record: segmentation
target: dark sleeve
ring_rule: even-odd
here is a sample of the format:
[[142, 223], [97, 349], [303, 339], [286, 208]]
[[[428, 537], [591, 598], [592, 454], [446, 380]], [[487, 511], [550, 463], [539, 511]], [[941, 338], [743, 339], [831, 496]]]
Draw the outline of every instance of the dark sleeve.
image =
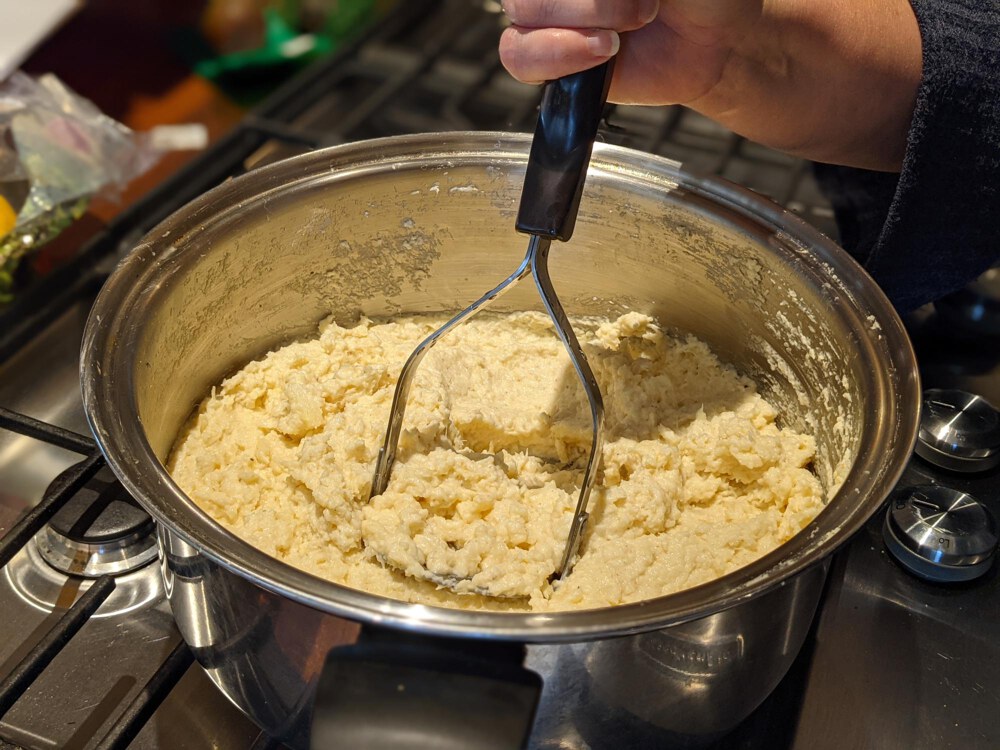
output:
[[910, 0], [918, 18], [923, 44], [923, 72], [902, 171], [899, 175], [818, 164], [815, 171], [836, 212], [842, 244], [864, 265], [900, 311], [910, 310], [960, 288], [1000, 260], [1000, 6], [998, 0]]

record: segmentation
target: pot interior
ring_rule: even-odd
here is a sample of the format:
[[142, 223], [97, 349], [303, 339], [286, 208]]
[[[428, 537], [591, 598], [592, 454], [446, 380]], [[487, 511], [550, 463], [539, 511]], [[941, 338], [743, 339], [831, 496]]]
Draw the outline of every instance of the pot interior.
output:
[[[398, 138], [311, 154], [253, 173], [209, 193], [155, 230], [125, 263], [105, 296], [120, 298], [103, 306], [119, 339], [101, 343], [107, 367], [119, 375], [129, 396], [122, 420], [133, 407], [141, 422], [141, 436], [161, 465], [193, 409], [223, 377], [283, 342], [313, 334], [319, 321], [332, 313], [341, 323], [366, 315], [461, 309], [516, 268], [528, 240], [513, 229], [528, 141], [523, 137], [479, 135]], [[833, 501], [806, 532], [818, 539], [798, 544], [792, 557], [822, 556], [824, 541], [853, 531], [873, 511], [902, 469], [912, 440], [916, 383], [912, 354], [896, 315], [862, 270], [829, 241], [783, 210], [721, 180], [694, 178], [667, 161], [598, 144], [571, 242], [553, 247], [549, 268], [559, 294], [570, 314], [613, 314], [633, 310], [652, 314], [668, 329], [702, 337], [721, 358], [752, 378], [781, 414], [781, 423], [814, 435], [819, 449], [815, 469]], [[149, 498], [156, 516], [180, 517], [162, 504], [184, 502], [182, 533], [212, 522], [188, 500]], [[498, 310], [541, 309], [534, 286], [524, 282], [497, 303]], [[799, 563], [780, 554], [764, 561], [757, 574]]]

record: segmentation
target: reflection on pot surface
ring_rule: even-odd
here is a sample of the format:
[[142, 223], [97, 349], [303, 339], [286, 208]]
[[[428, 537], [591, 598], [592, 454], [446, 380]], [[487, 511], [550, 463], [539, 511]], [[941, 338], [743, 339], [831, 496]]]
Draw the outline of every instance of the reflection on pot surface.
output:
[[[535, 745], [564, 740], [568, 736], [587, 737], [595, 720], [612, 717], [640, 735], [715, 737], [739, 723], [770, 693], [794, 660], [809, 629], [825, 581], [826, 565], [822, 562], [770, 592], [744, 604], [698, 620], [643, 634], [574, 644], [529, 644], [526, 665], [543, 677], [544, 686], [532, 741]], [[322, 664], [329, 649], [356, 641], [360, 628], [357, 623], [321, 612], [261, 589], [206, 558], [174, 535], [163, 533], [161, 541], [169, 602], [182, 634], [214, 682], [260, 726], [298, 748], [308, 745], [311, 705]]]
[[595, 697], [604, 704], [622, 709], [654, 727], [683, 735], [704, 735], [729, 730], [745, 718], [780, 681], [797, 655], [812, 622], [825, 579], [826, 565], [821, 563], [752, 602], [692, 622], [631, 637], [596, 642], [586, 652], [586, 668], [592, 682]]
[[360, 626], [346, 619], [333, 618], [264, 591], [209, 560], [179, 538], [160, 529], [161, 563], [167, 596], [180, 632], [207, 673], [232, 701], [272, 734], [303, 745], [308, 734], [308, 710], [319, 673], [329, 648], [355, 641]]

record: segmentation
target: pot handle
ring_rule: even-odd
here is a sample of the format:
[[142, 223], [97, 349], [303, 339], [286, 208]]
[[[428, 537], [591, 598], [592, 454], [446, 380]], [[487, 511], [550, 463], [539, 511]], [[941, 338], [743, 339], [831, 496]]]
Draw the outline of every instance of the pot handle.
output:
[[430, 637], [364, 626], [356, 643], [331, 649], [319, 681], [313, 710], [311, 750], [349, 749], [354, 750], [509, 750], [526, 746], [542, 687], [541, 677], [523, 666], [524, 644]]
[[569, 240], [574, 230], [584, 183], [594, 142], [607, 98], [613, 71], [614, 57], [598, 66], [548, 82], [545, 86], [524, 180], [518, 214], [515, 226], [519, 232], [565, 241]]

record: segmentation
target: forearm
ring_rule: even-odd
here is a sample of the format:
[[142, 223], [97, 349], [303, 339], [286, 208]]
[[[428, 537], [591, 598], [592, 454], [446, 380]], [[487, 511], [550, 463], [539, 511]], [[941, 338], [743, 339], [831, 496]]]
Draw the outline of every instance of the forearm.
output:
[[792, 3], [779, 0], [766, 3], [755, 26], [768, 31], [758, 34], [752, 28], [733, 49], [718, 84], [701, 97], [687, 103], [692, 108], [728, 126], [747, 137], [813, 160], [887, 171], [898, 171], [901, 166], [921, 73], [921, 40], [916, 18], [907, 0], [830, 0], [826, 2]]

